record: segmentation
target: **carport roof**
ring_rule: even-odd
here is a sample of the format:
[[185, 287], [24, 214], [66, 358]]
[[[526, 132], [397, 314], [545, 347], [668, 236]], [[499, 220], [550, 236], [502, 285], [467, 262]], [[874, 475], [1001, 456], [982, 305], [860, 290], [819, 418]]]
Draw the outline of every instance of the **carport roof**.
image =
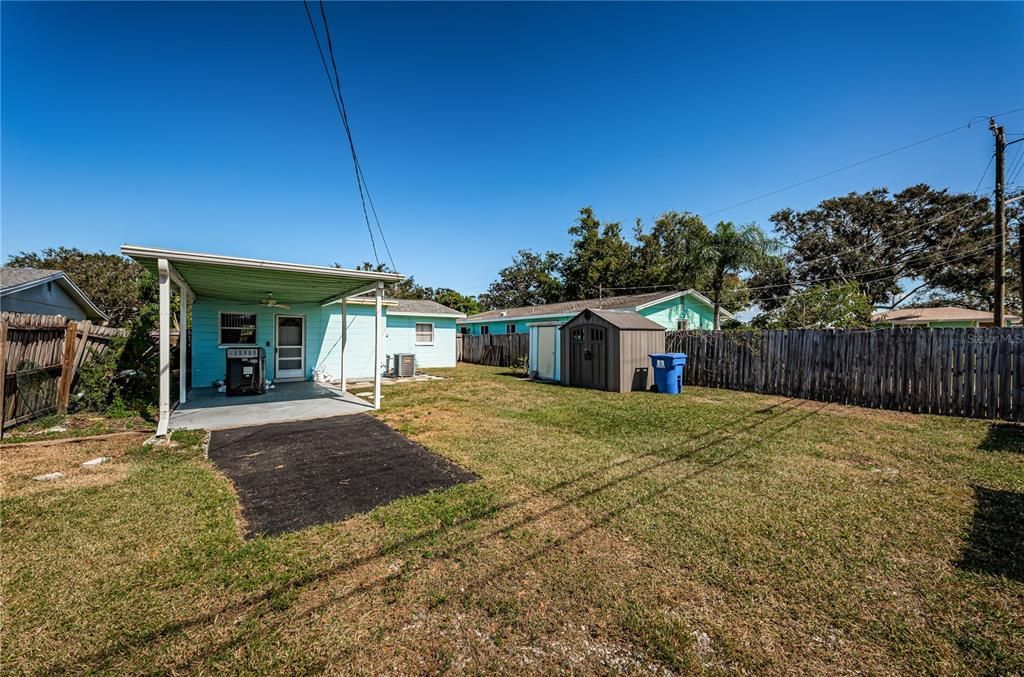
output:
[[371, 289], [378, 282], [392, 283], [405, 278], [400, 274], [346, 269], [146, 247], [126, 244], [121, 247], [122, 254], [135, 260], [156, 276], [158, 259], [166, 259], [196, 296], [224, 299], [247, 303], [257, 303], [270, 293], [276, 301], [283, 303], [325, 303]]

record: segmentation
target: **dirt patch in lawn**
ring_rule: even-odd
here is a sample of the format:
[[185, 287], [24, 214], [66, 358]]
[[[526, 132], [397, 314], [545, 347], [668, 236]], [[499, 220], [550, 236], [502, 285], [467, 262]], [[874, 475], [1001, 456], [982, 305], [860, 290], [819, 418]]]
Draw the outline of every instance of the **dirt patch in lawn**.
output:
[[[127, 474], [128, 464], [121, 462], [126, 451], [137, 447], [148, 437], [147, 432], [89, 441], [19, 446], [3, 445], [0, 449], [0, 478], [5, 496], [23, 496], [49, 490], [101, 486], [111, 484], [123, 478]], [[98, 457], [110, 457], [110, 461], [91, 468], [82, 468], [81, 463]], [[65, 476], [57, 480], [41, 481], [31, 478], [59, 471]]]
[[249, 535], [278, 534], [344, 518], [406, 496], [412, 496], [474, 480], [476, 476], [429, 452], [383, 423], [367, 415], [348, 415], [334, 418], [215, 431], [210, 440], [209, 457], [233, 482], [240, 497]]

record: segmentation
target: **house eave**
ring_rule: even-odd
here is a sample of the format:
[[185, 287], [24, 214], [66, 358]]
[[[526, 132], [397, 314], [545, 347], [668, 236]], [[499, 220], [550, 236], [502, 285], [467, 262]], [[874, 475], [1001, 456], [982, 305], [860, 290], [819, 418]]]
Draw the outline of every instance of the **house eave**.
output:
[[133, 258], [137, 257], [158, 259], [163, 258], [169, 261], [184, 261], [195, 263], [287, 272], [307, 273], [371, 281], [398, 282], [405, 279], [404, 275], [397, 273], [388, 273], [321, 266], [248, 258], [156, 248], [126, 244], [121, 246], [121, 254]]
[[43, 284], [55, 282], [82, 308], [88, 318], [104, 321], [109, 321], [109, 316], [96, 306], [88, 296], [63, 272], [57, 272], [49, 276], [14, 286], [0, 289], [0, 296], [5, 296], [34, 288]]

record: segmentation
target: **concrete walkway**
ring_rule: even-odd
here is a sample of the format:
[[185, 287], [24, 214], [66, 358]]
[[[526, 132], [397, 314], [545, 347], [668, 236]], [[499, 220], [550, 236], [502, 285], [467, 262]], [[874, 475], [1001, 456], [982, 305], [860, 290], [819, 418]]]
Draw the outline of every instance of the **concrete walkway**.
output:
[[195, 429], [218, 430], [266, 424], [310, 420], [371, 411], [372, 407], [368, 402], [349, 393], [342, 393], [339, 389], [311, 382], [277, 383], [275, 388], [261, 395], [229, 396], [212, 388], [193, 389], [186, 404], [179, 407], [171, 414], [169, 428], [173, 430], [180, 429]]

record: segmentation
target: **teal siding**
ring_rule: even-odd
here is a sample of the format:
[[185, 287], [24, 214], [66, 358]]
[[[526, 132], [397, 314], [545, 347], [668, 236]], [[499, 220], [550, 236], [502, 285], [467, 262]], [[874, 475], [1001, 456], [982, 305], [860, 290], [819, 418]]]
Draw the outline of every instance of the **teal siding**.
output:
[[[374, 335], [375, 311], [373, 305], [349, 304], [347, 311], [348, 330], [345, 351], [345, 371], [347, 380], [372, 378], [374, 374], [374, 357], [375, 339]], [[342, 313], [340, 304], [331, 304], [320, 309], [323, 320], [316, 368], [321, 369], [330, 379], [340, 379], [341, 340], [342, 336]], [[385, 307], [381, 321], [388, 322]], [[385, 333], [384, 350], [387, 354], [387, 333]], [[381, 356], [382, 367], [387, 356]]]
[[675, 331], [678, 327], [678, 321], [684, 318], [687, 322], [690, 330], [703, 329], [712, 330], [714, 325], [713, 318], [714, 314], [712, 308], [689, 297], [685, 296], [661, 302], [639, 311], [640, 314], [663, 326], [666, 330]]
[[470, 323], [465, 323], [459, 326], [466, 326], [470, 328], [469, 334], [480, 335], [482, 326], [488, 326], [490, 334], [506, 334], [506, 325], [514, 323], [516, 327], [516, 333], [528, 333], [529, 329], [528, 325], [537, 322], [566, 322], [574, 316], [574, 314], [558, 317], [528, 318], [504, 321], [494, 321]]
[[[661, 302], [639, 311], [640, 314], [662, 325], [667, 330], [677, 330], [677, 320], [686, 319], [691, 330], [703, 329], [710, 330], [714, 325], [713, 308], [691, 297], [683, 296]], [[465, 322], [458, 326], [468, 327], [471, 334], [480, 335], [482, 326], [487, 326], [491, 334], [506, 334], [506, 324], [515, 323], [517, 333], [528, 333], [528, 325], [535, 322], [566, 322], [576, 315], [574, 313], [558, 317], [523, 318], [505, 321]]]
[[[318, 305], [293, 305], [290, 309], [270, 308], [259, 305], [244, 305], [218, 299], [198, 298], [192, 306], [193, 387], [207, 387], [225, 377], [226, 348], [219, 346], [219, 312], [253, 312], [257, 314], [257, 344], [266, 350], [268, 378], [274, 380], [275, 315], [302, 315], [306, 320], [305, 351], [305, 378], [312, 378], [314, 370], [320, 369], [333, 380], [340, 377], [341, 336], [342, 316], [340, 303], [322, 307]], [[386, 355], [398, 352], [411, 352], [417, 354], [417, 363], [422, 367], [455, 367], [455, 318], [399, 316], [389, 318], [385, 307], [383, 319], [385, 323], [384, 351]], [[348, 338], [345, 353], [346, 377], [351, 380], [373, 378], [374, 328], [374, 309], [373, 305], [349, 304], [348, 309]], [[415, 346], [415, 325], [417, 321], [435, 323], [434, 346]]]
[[[400, 353], [415, 353], [417, 366], [421, 368], [454, 367], [456, 363], [456, 354], [455, 337], [456, 329], [455, 318], [403, 316], [388, 317], [387, 344], [389, 354]], [[417, 345], [415, 341], [415, 323], [429, 323], [434, 324], [434, 338], [433, 345]]]

